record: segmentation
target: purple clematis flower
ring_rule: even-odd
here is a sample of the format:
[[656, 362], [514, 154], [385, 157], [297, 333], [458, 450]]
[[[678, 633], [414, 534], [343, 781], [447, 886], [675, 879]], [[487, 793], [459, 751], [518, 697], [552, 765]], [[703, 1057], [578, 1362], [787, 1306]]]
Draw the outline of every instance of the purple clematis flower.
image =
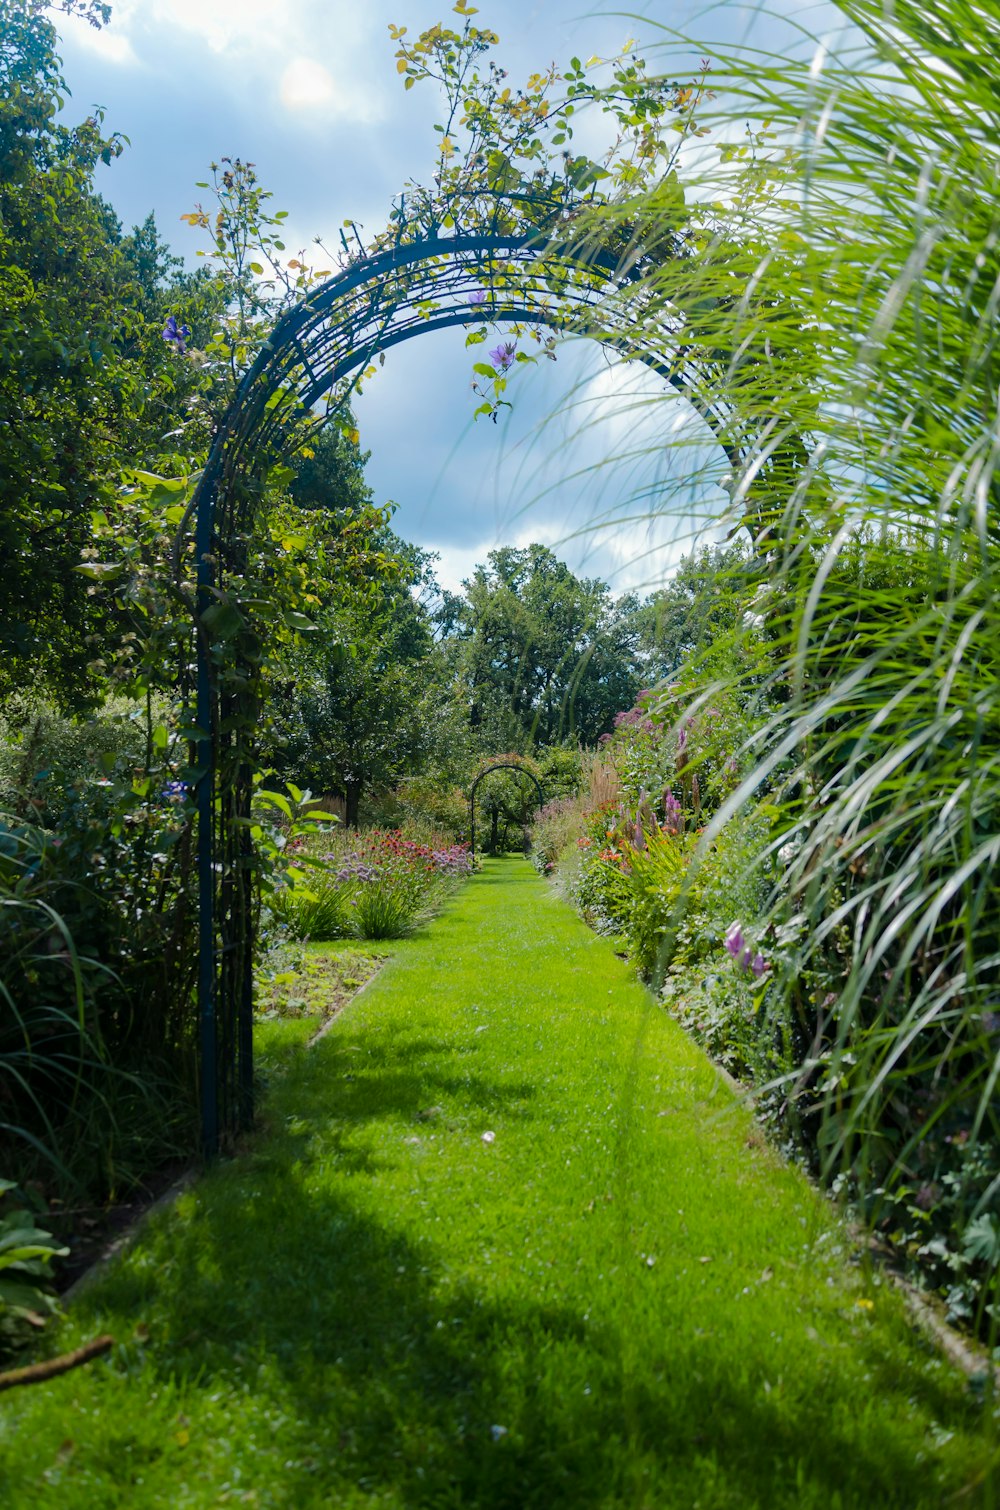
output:
[[514, 362], [516, 347], [513, 343], [508, 342], [500, 345], [488, 353], [491, 361], [498, 371], [506, 371]]
[[762, 954], [754, 951], [753, 947], [745, 938], [741, 926], [737, 923], [732, 926], [726, 938], [725, 947], [741, 970], [752, 975], [759, 980], [769, 967]]
[[177, 321], [174, 315], [170, 315], [167, 320], [162, 333], [162, 338], [167, 342], [174, 345], [180, 354], [184, 354], [186, 350], [186, 342], [190, 336], [190, 329], [185, 325], [178, 326]]
[[483, 305], [486, 301], [487, 297], [486, 291], [482, 289], [475, 289], [469, 296], [469, 304], [474, 307]]

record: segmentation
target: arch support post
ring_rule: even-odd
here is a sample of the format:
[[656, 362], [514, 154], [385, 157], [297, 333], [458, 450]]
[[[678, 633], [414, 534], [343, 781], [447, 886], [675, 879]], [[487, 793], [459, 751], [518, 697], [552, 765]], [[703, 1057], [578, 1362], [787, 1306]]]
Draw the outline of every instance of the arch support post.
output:
[[207, 1160], [216, 1157], [219, 1147], [218, 1057], [216, 1007], [215, 835], [214, 830], [215, 744], [215, 702], [211, 648], [202, 616], [211, 603], [215, 574], [212, 548], [217, 485], [215, 468], [208, 466], [199, 484], [195, 538], [197, 569], [196, 617], [196, 714], [197, 736], [195, 743], [197, 834], [198, 930], [198, 989], [197, 994], [202, 1152]]

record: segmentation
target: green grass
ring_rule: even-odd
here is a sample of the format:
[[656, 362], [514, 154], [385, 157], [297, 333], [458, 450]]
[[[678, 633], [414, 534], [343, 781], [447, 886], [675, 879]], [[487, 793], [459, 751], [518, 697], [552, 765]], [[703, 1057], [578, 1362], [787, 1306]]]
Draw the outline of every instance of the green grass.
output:
[[764, 1145], [751, 1119], [709, 1063], [632, 979], [607, 942], [591, 935], [522, 860], [493, 861], [419, 937], [393, 947], [393, 958], [312, 1051], [301, 1051], [304, 1020], [268, 1025], [271, 1056], [281, 1042], [284, 1068], [273, 1077], [261, 1135], [241, 1159], [215, 1170], [150, 1223], [140, 1242], [76, 1306], [61, 1345], [108, 1328], [120, 1341], [110, 1359], [49, 1385], [0, 1399], [0, 1501], [6, 1507], [202, 1506], [611, 1507], [937, 1507], [968, 1484], [960, 1505], [989, 1505], [983, 1414], [960, 1379], [911, 1332], [895, 1294], [854, 1265], [832, 1210]]

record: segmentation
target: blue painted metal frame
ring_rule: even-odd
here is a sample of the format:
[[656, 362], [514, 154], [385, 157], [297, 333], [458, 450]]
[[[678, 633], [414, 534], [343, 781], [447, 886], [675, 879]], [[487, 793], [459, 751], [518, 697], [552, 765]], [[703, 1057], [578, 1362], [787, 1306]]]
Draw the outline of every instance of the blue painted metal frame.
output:
[[[224, 585], [228, 543], [252, 535], [257, 483], [281, 456], [290, 421], [311, 413], [337, 383], [398, 343], [436, 330], [505, 320], [591, 336], [627, 358], [641, 361], [679, 390], [708, 425], [732, 463], [741, 453], [732, 436], [732, 416], [704, 402], [704, 377], [683, 341], [683, 319], [668, 307], [639, 310], [614, 299], [641, 284], [650, 262], [630, 252], [628, 262], [605, 250], [558, 243], [556, 219], [550, 226], [519, 234], [428, 234], [358, 258], [284, 314], [245, 375], [217, 433], [194, 501], [197, 574], [197, 737], [193, 754], [197, 772], [199, 930], [198, 1002], [203, 1148], [209, 1158], [218, 1151], [221, 1137], [251, 1119], [253, 1102], [252, 1001], [253, 904], [246, 877], [226, 873], [238, 869], [242, 852], [228, 829], [249, 817], [249, 789], [223, 803], [219, 785], [221, 724], [212, 645], [201, 616]], [[533, 779], [544, 802], [542, 785], [532, 773], [513, 766]], [[565, 282], [553, 291], [553, 268]], [[487, 299], [473, 303], [469, 295], [483, 291]], [[474, 800], [476, 781], [470, 800], [474, 844]]]

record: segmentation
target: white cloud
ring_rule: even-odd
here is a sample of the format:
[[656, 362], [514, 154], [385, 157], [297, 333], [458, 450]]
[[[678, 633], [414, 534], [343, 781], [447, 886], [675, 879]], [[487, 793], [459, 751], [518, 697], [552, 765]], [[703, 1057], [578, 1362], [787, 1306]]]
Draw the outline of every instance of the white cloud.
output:
[[236, 47], [249, 47], [256, 49], [262, 45], [274, 47], [281, 33], [276, 25], [274, 0], [154, 0], [151, 9], [153, 20], [200, 35], [214, 52], [223, 53]]
[[96, 29], [80, 17], [68, 16], [61, 22], [65, 35], [71, 35], [81, 48], [96, 55], [102, 59], [117, 65], [135, 66], [139, 60], [122, 25], [114, 24], [117, 19], [117, 12], [109, 28]]
[[135, 65], [138, 59], [128, 38], [122, 34], [107, 30], [98, 32], [92, 28], [88, 28], [86, 44], [93, 50], [111, 62], [122, 65]]
[[328, 105], [334, 98], [334, 83], [329, 71], [321, 64], [313, 60], [300, 57], [289, 64], [282, 74], [280, 84], [280, 97], [284, 105], [290, 110], [311, 109]]
[[286, 0], [277, 8], [271, 0], [115, 0], [112, 26], [97, 31], [76, 18], [67, 18], [66, 29], [80, 46], [118, 64], [155, 63], [169, 56], [177, 67], [188, 68], [193, 49], [207, 56], [222, 99], [236, 91], [249, 95], [263, 107], [306, 115], [320, 111], [335, 118], [348, 116], [365, 126], [381, 120], [398, 81], [387, 63], [388, 47], [373, 45], [378, 34], [377, 17], [343, 0]]

